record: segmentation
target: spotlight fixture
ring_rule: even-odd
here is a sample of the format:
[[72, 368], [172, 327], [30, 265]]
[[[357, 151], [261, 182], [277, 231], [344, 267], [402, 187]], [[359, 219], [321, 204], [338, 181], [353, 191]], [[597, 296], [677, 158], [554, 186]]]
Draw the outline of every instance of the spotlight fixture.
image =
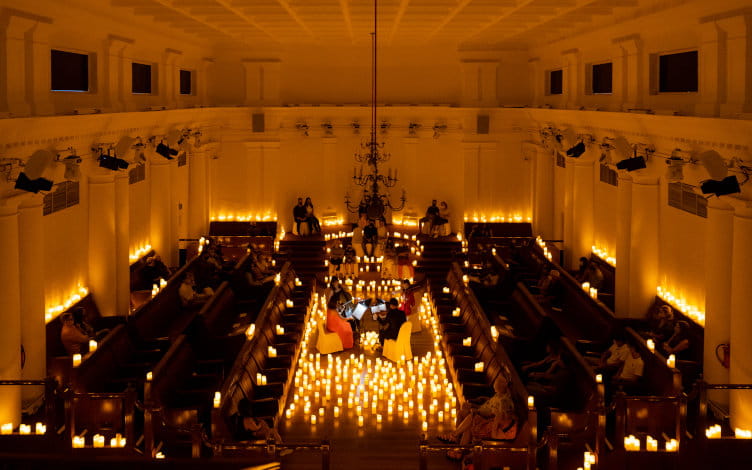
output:
[[49, 150], [36, 150], [24, 165], [24, 171], [20, 172], [14, 187], [21, 190], [36, 193], [40, 191], [50, 191], [54, 182], [50, 180], [42, 177], [43, 172], [55, 161], [55, 157]]
[[98, 158], [99, 166], [114, 171], [121, 169], [127, 169], [129, 165], [127, 161], [111, 154], [111, 148], [107, 148], [107, 153], [104, 153], [104, 151], [101, 147], [97, 149], [92, 149], [95, 151], [99, 150], [100, 154]]
[[673, 155], [672, 152], [672, 156], [665, 161], [668, 166], [666, 174], [666, 179], [670, 182], [677, 182], [683, 180], [683, 166], [685, 162], [681, 157]]
[[442, 133], [446, 131], [447, 129], [447, 125], [445, 124], [435, 124], [432, 128], [434, 132], [433, 137], [434, 139], [438, 139]]
[[584, 142], [581, 141], [575, 145], [567, 150], [566, 152], [567, 156], [569, 156], [575, 158], [579, 158], [586, 151], [586, 147], [584, 143]]
[[156, 147], [155, 151], [160, 155], [169, 160], [172, 160], [177, 153], [178, 155], [178, 151], [169, 147], [163, 143], [161, 141]]
[[352, 129], [353, 127], [353, 134], [358, 135], [360, 134], [360, 124], [358, 121], [353, 121], [351, 124]]
[[740, 185], [736, 176], [732, 175], [719, 180], [707, 180], [701, 183], [701, 189], [703, 194], [714, 194], [718, 196], [733, 194], [741, 192]]
[[385, 120], [383, 120], [380, 125], [381, 133], [383, 134], [387, 134], [391, 126], [391, 123]]
[[50, 191], [52, 187], [53, 183], [52, 181], [44, 178], [39, 178], [31, 179], [23, 172], [21, 172], [18, 177], [13, 188], [29, 192], [36, 193], [40, 191]]
[[728, 172], [728, 167], [722, 156], [717, 152], [713, 150], [709, 150], [699, 154], [698, 158], [707, 171], [711, 179], [716, 180], [721, 180], [727, 176]]
[[324, 131], [325, 136], [332, 136], [333, 134], [333, 127], [332, 123], [327, 121], [322, 123], [321, 126]]
[[66, 157], [61, 161], [65, 166], [64, 179], [70, 181], [78, 181], [80, 178], [80, 165], [82, 160], [79, 156], [75, 155], [75, 151], [73, 151], [73, 154]]
[[617, 169], [623, 170], [627, 170], [629, 172], [637, 170], [647, 168], [646, 162], [644, 157], [640, 156], [636, 156], [634, 157], [622, 160], [616, 164]]

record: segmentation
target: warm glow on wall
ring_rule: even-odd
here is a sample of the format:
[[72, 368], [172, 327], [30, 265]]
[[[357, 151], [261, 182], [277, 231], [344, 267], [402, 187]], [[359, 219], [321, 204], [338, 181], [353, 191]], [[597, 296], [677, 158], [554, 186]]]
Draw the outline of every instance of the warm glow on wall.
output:
[[592, 253], [594, 254], [604, 261], [610, 265], [614, 267], [616, 266], [616, 260], [615, 256], [611, 255], [605, 248], [594, 245], [590, 248], [592, 248]]
[[701, 326], [705, 327], [705, 312], [698, 307], [689, 303], [686, 299], [675, 294], [662, 286], [657, 286], [657, 296], [660, 298]]
[[79, 301], [89, 293], [89, 289], [78, 284], [75, 290], [61, 303], [51, 305], [46, 308], [45, 318], [45, 322], [48, 323]]
[[530, 216], [519, 213], [508, 213], [503, 215], [498, 213], [487, 214], [474, 212], [472, 215], [466, 214], [464, 216], [464, 222], [485, 223], [511, 223], [532, 222], [532, 217]]
[[263, 214], [261, 213], [244, 213], [224, 212], [220, 212], [211, 216], [210, 221], [231, 222], [264, 222], [277, 221], [277, 215], [268, 211]]
[[152, 249], [151, 245], [147, 243], [147, 244], [138, 247], [131, 251], [129, 255], [129, 261], [132, 263], [139, 260], [143, 256], [151, 251]]

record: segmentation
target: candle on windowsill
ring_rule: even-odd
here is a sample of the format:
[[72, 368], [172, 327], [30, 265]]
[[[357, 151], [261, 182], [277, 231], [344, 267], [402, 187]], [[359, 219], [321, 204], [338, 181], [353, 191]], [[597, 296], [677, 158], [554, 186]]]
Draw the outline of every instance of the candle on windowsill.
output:
[[678, 450], [678, 441], [673, 438], [665, 442], [665, 450], [668, 452], [677, 452]]
[[658, 441], [652, 437], [647, 435], [646, 440], [646, 450], [652, 452], [656, 452], [658, 449]]
[[213, 404], [214, 408], [219, 408], [221, 403], [221, 393], [220, 391], [216, 391], [213, 398]]

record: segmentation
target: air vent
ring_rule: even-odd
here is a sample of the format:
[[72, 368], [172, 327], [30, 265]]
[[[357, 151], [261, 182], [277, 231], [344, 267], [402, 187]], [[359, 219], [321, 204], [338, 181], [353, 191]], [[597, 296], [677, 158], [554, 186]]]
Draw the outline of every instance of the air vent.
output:
[[48, 215], [78, 204], [79, 202], [79, 182], [70, 181], [66, 181], [56, 185], [54, 191], [45, 195], [43, 201], [43, 215]]
[[600, 164], [600, 181], [607, 184], [614, 186], [618, 186], [618, 172], [605, 164]]
[[134, 184], [139, 182], [145, 180], [146, 174], [145, 166], [144, 163], [133, 166], [129, 171], [129, 184]]
[[693, 187], [683, 183], [677, 182], [668, 184], [668, 202], [669, 206], [685, 211], [707, 219], [707, 200], [693, 191]]

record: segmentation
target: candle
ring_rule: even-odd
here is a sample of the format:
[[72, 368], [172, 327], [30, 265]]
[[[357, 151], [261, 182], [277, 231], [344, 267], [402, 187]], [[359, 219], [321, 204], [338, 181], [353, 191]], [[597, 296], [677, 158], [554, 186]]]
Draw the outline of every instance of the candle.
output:
[[291, 308], [295, 305], [294, 304], [292, 299], [287, 299], [286, 302], [286, 306], [287, 308]]
[[221, 393], [220, 391], [216, 391], [213, 398], [213, 404], [214, 408], [219, 408], [221, 403]]
[[359, 417], [358, 415], [358, 426], [361, 427], [364, 425], [364, 418], [361, 414]]
[[377, 423], [382, 423], [382, 419], [383, 419], [381, 414], [377, 414], [376, 417]]
[[38, 434], [46, 434], [46, 425], [40, 422], [37, 422], [35, 426], [35, 433]]
[[312, 425], [316, 425], [317, 421], [317, 416], [314, 414], [310, 416], [310, 422]]
[[31, 426], [27, 424], [20, 424], [19, 429], [19, 433], [23, 435], [26, 435], [31, 434]]
[[72, 357], [72, 363], [73, 367], [79, 367], [82, 361], [82, 357], [81, 354], [74, 354]]
[[453, 310], [452, 315], [454, 317], [459, 317], [461, 312], [460, 308], [458, 307]]
[[646, 342], [647, 348], [652, 352], [654, 352], [655, 348], [655, 344], [653, 339], [647, 339]]
[[74, 448], [84, 448], [85, 446], [85, 441], [83, 436], [75, 436], [73, 437], [72, 446]]
[[95, 434], [93, 437], [93, 446], [96, 448], [103, 448], [105, 444], [105, 439], [103, 435], [99, 434]]
[[752, 431], [746, 429], [736, 428], [735, 429], [735, 437], [738, 439], [752, 439]]
[[491, 332], [492, 337], [494, 340], [495, 342], [498, 338], [499, 334], [498, 328], [495, 326], [491, 326], [490, 330]]
[[484, 368], [484, 362], [477, 362], [476, 364], [475, 362], [474, 368], [475, 372], [483, 372]]
[[442, 292], [445, 294], [449, 294], [450, 292], [450, 288], [448, 287], [443, 287]]
[[650, 436], [646, 436], [646, 449], [647, 451], [656, 452], [658, 449], [658, 441]]
[[590, 283], [586, 281], [582, 283], [582, 289], [587, 292], [589, 292], [590, 287]]
[[246, 333], [245, 333], [248, 340], [252, 339], [253, 336], [255, 332], [255, 324], [251, 324], [246, 331]]
[[603, 378], [602, 374], [597, 374], [595, 378], [597, 383], [602, 383], [603, 379]]
[[148, 371], [146, 374], [146, 379], [147, 381], [151, 381], [153, 378], [153, 373], [152, 371]]
[[422, 431], [426, 432], [428, 429], [428, 425], [427, 421], [423, 421], [422, 424]]
[[530, 395], [532, 396], [528, 396], [527, 400], [528, 408], [534, 408], [535, 405], [534, 396]]
[[268, 353], [269, 357], [273, 357], [271, 358], [277, 357], [277, 352], [275, 347], [269, 346], [268, 349]]
[[665, 445], [665, 450], [668, 452], [677, 452], [678, 450], [678, 442], [677, 440], [672, 438], [672, 439], [668, 440]]
[[675, 368], [676, 363], [676, 359], [674, 354], [670, 354], [667, 360], [667, 364], [669, 368]]
[[91, 353], [95, 351], [96, 351], [98, 345], [97, 341], [93, 340], [89, 340], [89, 352]]

